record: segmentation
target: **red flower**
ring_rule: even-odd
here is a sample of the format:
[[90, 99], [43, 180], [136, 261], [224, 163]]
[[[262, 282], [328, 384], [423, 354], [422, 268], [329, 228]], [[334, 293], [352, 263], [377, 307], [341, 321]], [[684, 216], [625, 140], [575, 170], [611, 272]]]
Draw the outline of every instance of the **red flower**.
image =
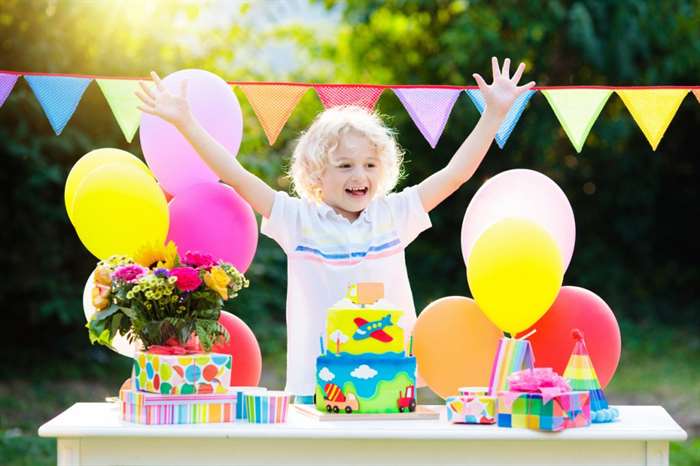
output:
[[192, 267], [198, 268], [201, 267], [208, 268], [216, 264], [214, 257], [209, 254], [192, 251], [187, 251], [183, 259], [183, 263]]
[[177, 278], [175, 285], [181, 291], [187, 292], [195, 290], [201, 285], [202, 281], [197, 270], [190, 267], [178, 267], [171, 269], [169, 275]]

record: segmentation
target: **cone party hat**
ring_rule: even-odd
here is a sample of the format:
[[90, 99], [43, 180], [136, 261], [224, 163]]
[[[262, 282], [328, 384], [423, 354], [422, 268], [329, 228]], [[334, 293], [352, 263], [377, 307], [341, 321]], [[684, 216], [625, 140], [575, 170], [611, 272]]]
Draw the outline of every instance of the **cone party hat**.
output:
[[580, 391], [589, 391], [591, 403], [591, 421], [595, 423], [608, 422], [615, 420], [619, 415], [616, 408], [610, 408], [597, 376], [592, 362], [585, 344], [583, 334], [579, 329], [575, 329], [571, 332], [575, 342], [571, 355], [564, 373], [564, 377], [568, 379], [573, 390]]

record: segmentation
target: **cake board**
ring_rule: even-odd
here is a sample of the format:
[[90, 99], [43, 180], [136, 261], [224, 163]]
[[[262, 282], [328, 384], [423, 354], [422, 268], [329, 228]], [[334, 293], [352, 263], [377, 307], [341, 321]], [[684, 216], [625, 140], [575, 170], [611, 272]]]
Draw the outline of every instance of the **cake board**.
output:
[[371, 414], [367, 413], [349, 414], [341, 414], [322, 412], [317, 410], [314, 404], [294, 404], [297, 411], [304, 415], [322, 422], [329, 421], [359, 421], [376, 420], [380, 421], [393, 420], [438, 420], [440, 417], [440, 413], [426, 406], [418, 405], [414, 412], [400, 413], [389, 413]]

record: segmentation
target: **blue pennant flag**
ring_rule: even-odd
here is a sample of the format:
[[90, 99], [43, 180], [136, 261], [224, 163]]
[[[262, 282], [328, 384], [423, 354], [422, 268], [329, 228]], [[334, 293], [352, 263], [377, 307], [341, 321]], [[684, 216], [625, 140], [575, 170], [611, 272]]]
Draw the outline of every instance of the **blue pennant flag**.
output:
[[56, 135], [60, 135], [63, 130], [75, 111], [80, 100], [85, 90], [91, 81], [91, 78], [87, 78], [56, 76], [24, 76], [42, 107]]
[[[505, 144], [522, 114], [527, 104], [536, 91], [530, 90], [522, 94], [517, 98], [508, 112], [495, 137], [497, 144], [502, 150]], [[479, 89], [469, 89], [465, 91], [479, 112], [482, 114], [485, 108], [485, 103]]]

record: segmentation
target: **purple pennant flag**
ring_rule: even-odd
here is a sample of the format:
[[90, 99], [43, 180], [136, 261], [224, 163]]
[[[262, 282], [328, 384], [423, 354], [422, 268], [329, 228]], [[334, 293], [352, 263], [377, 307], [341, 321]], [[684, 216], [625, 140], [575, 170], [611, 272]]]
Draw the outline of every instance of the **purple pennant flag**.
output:
[[459, 95], [460, 89], [426, 88], [397, 88], [393, 90], [404, 106], [420, 131], [429, 143], [432, 148], [436, 147], [437, 143], [443, 132], [448, 118]]
[[2, 106], [12, 90], [19, 76], [15, 74], [10, 74], [0, 73], [0, 108]]

